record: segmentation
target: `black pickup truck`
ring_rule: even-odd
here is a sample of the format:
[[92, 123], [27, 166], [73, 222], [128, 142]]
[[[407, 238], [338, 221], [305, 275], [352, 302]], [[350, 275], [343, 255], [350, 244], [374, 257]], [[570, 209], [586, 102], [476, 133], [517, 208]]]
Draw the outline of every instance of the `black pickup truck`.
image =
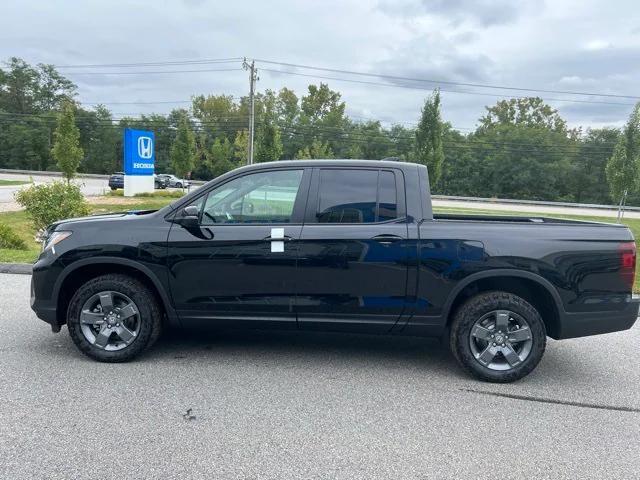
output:
[[43, 251], [33, 268], [31, 307], [57, 333], [65, 323], [79, 350], [99, 361], [116, 362], [130, 360], [152, 344], [165, 326], [211, 325], [238, 328], [275, 328], [445, 337], [461, 366], [481, 379], [499, 382], [515, 381], [531, 372], [542, 358], [547, 338], [563, 339], [630, 329], [637, 317], [639, 303], [632, 296], [637, 251], [631, 231], [621, 225], [531, 217], [437, 215], [432, 212], [427, 168], [414, 164], [384, 161], [317, 160], [264, 163], [237, 169], [213, 180], [165, 208], [72, 219], [56, 223], [47, 230]]

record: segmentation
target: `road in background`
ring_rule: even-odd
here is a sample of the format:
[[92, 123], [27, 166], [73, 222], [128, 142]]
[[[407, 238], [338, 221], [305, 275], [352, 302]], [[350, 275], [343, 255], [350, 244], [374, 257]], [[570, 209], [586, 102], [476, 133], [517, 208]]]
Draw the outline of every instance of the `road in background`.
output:
[[[516, 214], [526, 214], [528, 212], [536, 214], [573, 215], [603, 217], [610, 217], [615, 219], [617, 216], [617, 209], [589, 208], [588, 206], [580, 207], [533, 205], [529, 205], [516, 203], [496, 202], [433, 199], [433, 205], [444, 209], [449, 208], [472, 210], [497, 211], [502, 212], [518, 212]], [[640, 218], [640, 212], [634, 211], [627, 211], [623, 214], [625, 218]]]
[[[14, 195], [19, 189], [29, 185], [15, 185], [11, 186], [0, 186], [0, 211], [6, 211], [17, 210], [21, 208], [15, 202]], [[81, 186], [83, 194], [87, 196], [94, 196], [101, 195], [109, 190], [106, 179], [86, 178], [77, 179]], [[58, 181], [62, 178], [56, 176], [42, 175], [35, 175], [31, 176], [22, 174], [16, 174], [0, 173], [0, 179], [5, 180], [18, 180], [28, 182], [32, 180], [37, 183], [45, 183], [54, 181]]]
[[483, 384], [464, 375], [444, 347], [432, 340], [396, 337], [262, 332], [170, 334], [137, 361], [125, 364], [100, 364], [78, 353], [65, 328], [56, 335], [29, 310], [29, 275], [0, 275], [2, 298], [0, 326], [0, 478], [60, 479], [129, 478], [137, 479], [220, 478], [228, 479], [265, 478], [405, 479], [430, 478], [637, 478], [640, 470], [640, 372], [638, 356], [640, 325], [627, 332], [550, 343], [538, 370], [520, 382], [508, 385]]

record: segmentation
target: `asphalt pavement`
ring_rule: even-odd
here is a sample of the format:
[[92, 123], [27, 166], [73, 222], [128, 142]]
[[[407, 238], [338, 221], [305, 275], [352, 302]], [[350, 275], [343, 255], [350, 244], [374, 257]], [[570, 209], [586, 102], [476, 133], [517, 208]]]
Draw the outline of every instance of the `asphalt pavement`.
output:
[[0, 279], [0, 479], [177, 479], [200, 478], [241, 479], [421, 479], [432, 478], [625, 479], [640, 478], [640, 324], [629, 331], [575, 340], [550, 341], [544, 359], [535, 372], [516, 384], [496, 385], [478, 382], [463, 374], [445, 348], [432, 340], [398, 337], [262, 332], [171, 332], [138, 361], [126, 364], [99, 364], [79, 354], [65, 330], [56, 335], [29, 310], [29, 275], [3, 275]]

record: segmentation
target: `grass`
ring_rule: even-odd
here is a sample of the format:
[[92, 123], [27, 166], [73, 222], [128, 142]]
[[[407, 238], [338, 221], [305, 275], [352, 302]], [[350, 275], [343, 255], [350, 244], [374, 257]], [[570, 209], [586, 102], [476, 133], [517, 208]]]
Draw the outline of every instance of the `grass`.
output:
[[4, 180], [0, 179], [0, 186], [10, 186], [23, 185], [31, 183], [32, 182], [17, 180]]
[[[186, 189], [184, 193], [181, 191], [158, 190], [153, 192], [147, 192], [135, 194], [133, 198], [165, 198], [176, 199], [186, 195], [187, 191]], [[121, 188], [117, 190], [112, 190], [107, 193], [106, 197], [119, 197], [124, 198], [124, 192]]]

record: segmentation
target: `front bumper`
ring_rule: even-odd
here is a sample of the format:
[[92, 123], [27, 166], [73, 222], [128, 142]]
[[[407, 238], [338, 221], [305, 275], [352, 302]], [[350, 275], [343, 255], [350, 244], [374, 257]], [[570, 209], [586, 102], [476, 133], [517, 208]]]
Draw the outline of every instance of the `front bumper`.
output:
[[31, 293], [30, 304], [32, 309], [36, 314], [37, 317], [42, 320], [51, 325], [52, 331], [59, 332], [61, 327], [57, 318], [57, 309], [55, 304], [52, 300], [37, 298], [35, 294], [34, 283], [33, 277], [32, 275], [31, 288]]
[[558, 339], [564, 339], [609, 333], [619, 331], [628, 330], [633, 326], [637, 319], [640, 306], [640, 297], [633, 297], [626, 303], [625, 307], [619, 310], [611, 311], [563, 313], [560, 323], [559, 335], [552, 337]]

